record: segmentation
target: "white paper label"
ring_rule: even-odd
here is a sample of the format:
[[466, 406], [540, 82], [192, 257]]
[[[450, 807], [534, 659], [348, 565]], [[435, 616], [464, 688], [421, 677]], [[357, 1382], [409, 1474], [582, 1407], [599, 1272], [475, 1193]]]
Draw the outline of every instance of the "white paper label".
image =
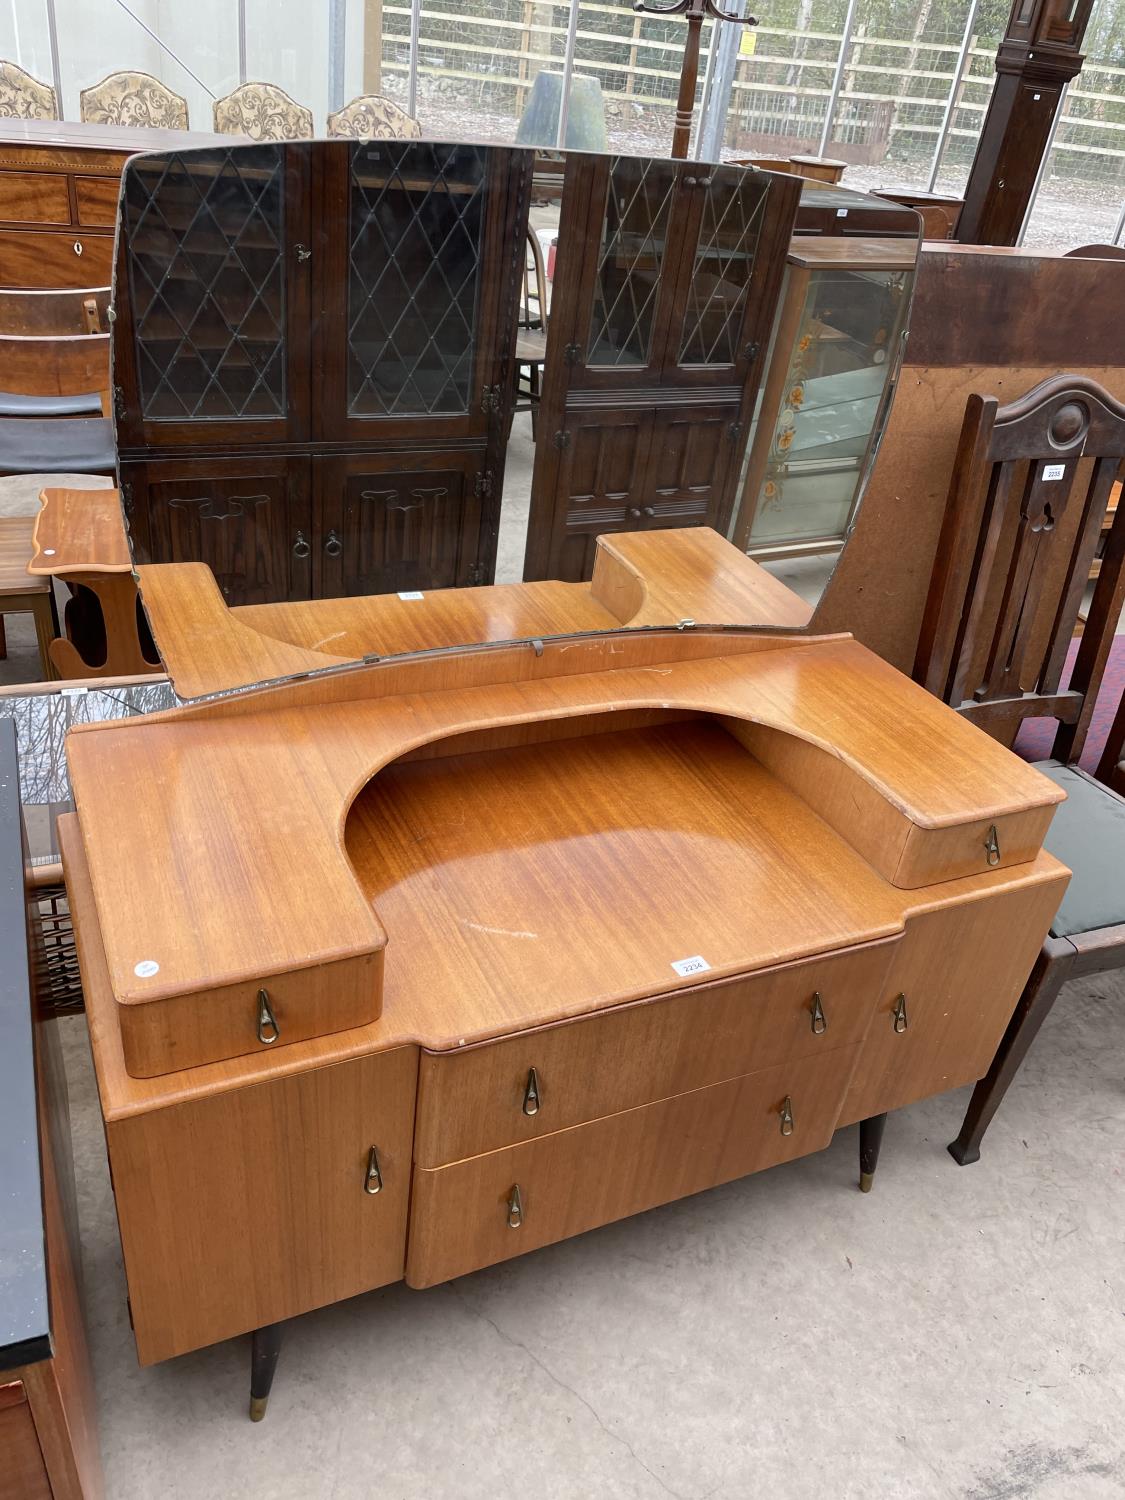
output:
[[398, 596], [401, 600], [408, 601], [415, 601], [422, 600], [424, 596], [423, 592], [417, 591], [398, 592]]
[[1042, 479], [1045, 481], [1055, 481], [1060, 480], [1064, 477], [1065, 471], [1065, 464], [1050, 464], [1044, 466], [1042, 473]]
[[845, 208], [841, 208], [836, 210], [836, 217], [846, 217], [848, 214], [848, 210]]
[[155, 961], [151, 960], [144, 960], [136, 964], [134, 970], [135, 975], [140, 978], [147, 978], [152, 977], [158, 973], [160, 965]]
[[44, 549], [43, 554], [45, 556], [52, 556], [56, 555], [56, 549], [48, 548], [49, 549]]
[[680, 977], [688, 977], [695, 974], [709, 971], [711, 966], [700, 954], [671, 962], [671, 966]]

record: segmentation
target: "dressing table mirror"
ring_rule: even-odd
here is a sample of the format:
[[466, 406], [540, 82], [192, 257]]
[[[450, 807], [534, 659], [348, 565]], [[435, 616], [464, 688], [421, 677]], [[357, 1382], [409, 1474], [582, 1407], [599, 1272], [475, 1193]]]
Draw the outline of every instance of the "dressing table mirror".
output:
[[[803, 628], [810, 612], [762, 571], [745, 599], [711, 598], [703, 585], [724, 537], [750, 556], [838, 550], [845, 541], [889, 407], [906, 320], [921, 220], [903, 206], [786, 174], [663, 159], [432, 141], [315, 141], [152, 153], [133, 158], [122, 178], [112, 335], [118, 486], [143, 600], [163, 661], [183, 697], [406, 651], [683, 621]], [[664, 580], [655, 533], [699, 529], [692, 580]]]

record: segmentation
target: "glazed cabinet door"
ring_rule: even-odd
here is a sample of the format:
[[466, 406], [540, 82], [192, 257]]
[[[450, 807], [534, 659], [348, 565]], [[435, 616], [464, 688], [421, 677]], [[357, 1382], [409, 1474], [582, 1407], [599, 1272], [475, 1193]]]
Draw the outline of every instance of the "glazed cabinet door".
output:
[[108, 1122], [107, 1135], [138, 1355], [142, 1364], [150, 1364], [397, 1280], [403, 1274], [417, 1059], [416, 1049], [407, 1047], [300, 1072]]
[[318, 525], [316, 535], [317, 597], [331, 597], [440, 589], [485, 581], [485, 567], [481, 553], [485, 474], [483, 453], [465, 458], [447, 454], [423, 456], [391, 454], [344, 460], [324, 460], [316, 463]]
[[309, 464], [306, 460], [229, 458], [190, 462], [173, 460], [121, 466], [122, 493], [137, 563], [204, 562], [211, 568], [228, 605], [270, 603], [310, 596], [314, 542], [309, 491]]
[[309, 241], [309, 156], [304, 150], [262, 142], [253, 146], [199, 150], [177, 156], [170, 165], [164, 156], [134, 157], [125, 171], [116, 283], [128, 285], [128, 297], [117, 297], [113, 355], [118, 444], [121, 450], [298, 441], [307, 437], [310, 364], [310, 288], [314, 269]]

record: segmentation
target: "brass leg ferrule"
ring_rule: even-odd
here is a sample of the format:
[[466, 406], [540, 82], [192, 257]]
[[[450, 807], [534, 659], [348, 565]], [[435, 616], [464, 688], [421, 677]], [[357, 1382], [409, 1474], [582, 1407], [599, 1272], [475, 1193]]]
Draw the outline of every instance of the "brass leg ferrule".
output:
[[251, 1421], [258, 1422], [265, 1417], [269, 1396], [261, 1397], [250, 1396], [249, 1415]]
[[861, 1172], [860, 1177], [860, 1190], [865, 1193], [872, 1191], [874, 1172]]

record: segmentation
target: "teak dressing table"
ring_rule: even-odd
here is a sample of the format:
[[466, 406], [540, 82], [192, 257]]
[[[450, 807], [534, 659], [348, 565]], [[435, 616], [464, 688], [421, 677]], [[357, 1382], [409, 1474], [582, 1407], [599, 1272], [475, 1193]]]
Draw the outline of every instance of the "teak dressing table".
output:
[[[284, 1319], [400, 1279], [420, 1289], [826, 1146], [837, 1127], [858, 1121], [867, 1187], [885, 1113], [984, 1074], [1069, 877], [1040, 847], [1060, 790], [850, 638], [693, 626], [680, 628], [618, 629], [364, 662], [126, 722], [77, 729], [67, 744], [77, 814], [59, 821], [140, 1360], [146, 1364], [253, 1331], [252, 1416], [263, 1415]], [[716, 541], [712, 605], [755, 585], [756, 565]], [[665, 538], [668, 569], [690, 533]], [[641, 578], [650, 599], [667, 586], [652, 572]]]

